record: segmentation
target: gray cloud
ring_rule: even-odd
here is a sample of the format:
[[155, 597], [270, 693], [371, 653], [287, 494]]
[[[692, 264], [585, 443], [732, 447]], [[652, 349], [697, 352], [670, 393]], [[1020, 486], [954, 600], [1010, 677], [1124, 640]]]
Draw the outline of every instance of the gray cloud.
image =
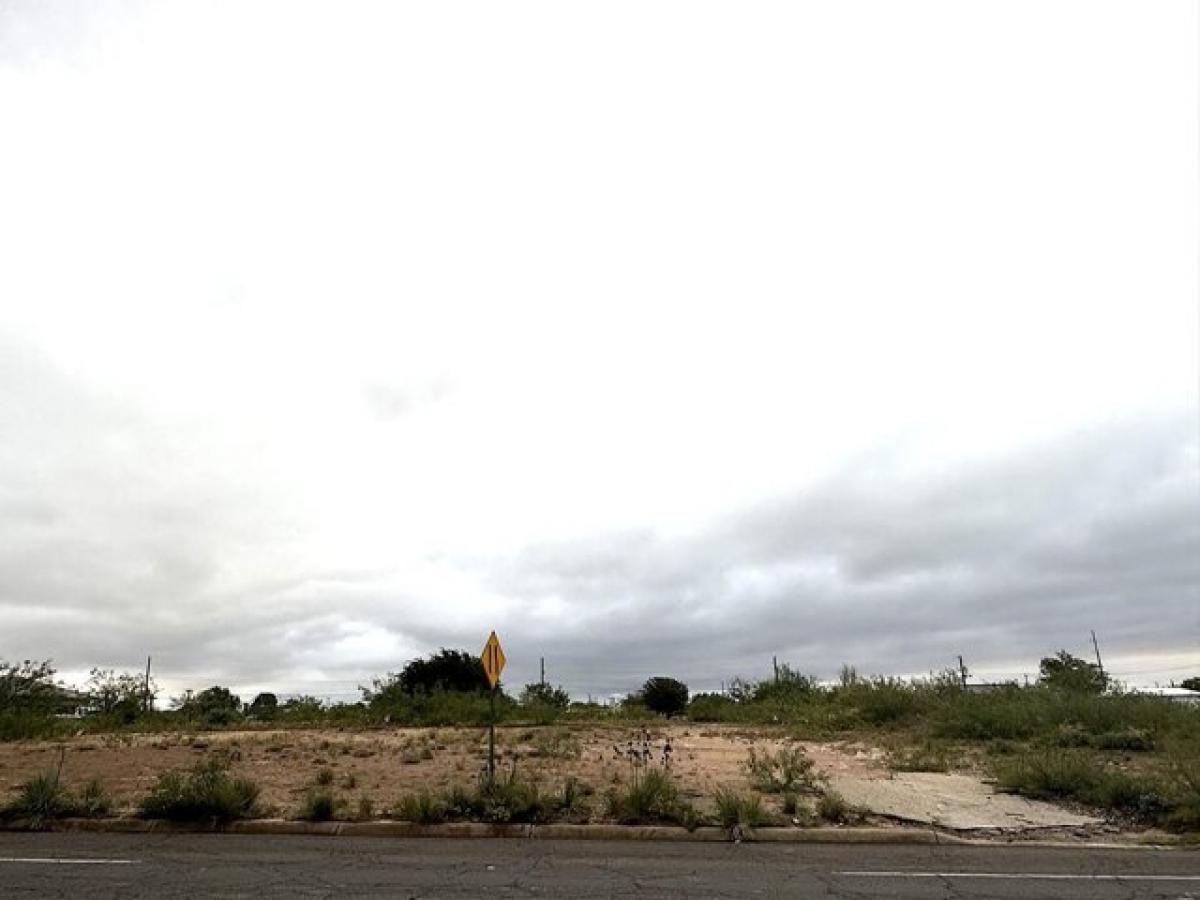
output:
[[[1200, 486], [1192, 416], [1165, 414], [1115, 421], [994, 459], [958, 461], [940, 471], [912, 467], [903, 441], [862, 454], [808, 489], [733, 511], [697, 534], [667, 538], [645, 529], [528, 546], [513, 555], [435, 560], [434, 564], [474, 578], [510, 604], [493, 624], [450, 619], [453, 597], [426, 594], [397, 569], [327, 569], [288, 554], [285, 536], [295, 526], [283, 497], [250, 475], [207, 464], [195, 439], [78, 385], [22, 344], [5, 343], [0, 358], [0, 606], [5, 622], [0, 657], [53, 656], [62, 667], [132, 666], [148, 652], [156, 655], [168, 683], [199, 685], [214, 681], [347, 696], [357, 684], [439, 645], [473, 647], [491, 624], [501, 629], [512, 660], [510, 683], [533, 677], [538, 656], [548, 656], [551, 674], [578, 694], [623, 692], [654, 672], [674, 673], [702, 688], [739, 675], [763, 675], [773, 654], [817, 675], [830, 676], [844, 660], [876, 672], [921, 672], [947, 664], [961, 651], [976, 667], [1014, 665], [1033, 670], [1038, 657], [1063, 645], [1080, 649], [1089, 628], [1097, 628], [1113, 655], [1194, 650], [1200, 631]], [[269, 575], [235, 579], [229, 573], [248, 558]]]
[[[847, 463], [843, 470], [811, 490], [741, 511], [700, 536], [664, 540], [649, 532], [624, 533], [560, 546], [542, 545], [496, 565], [491, 574], [501, 592], [519, 596], [568, 598], [571, 618], [555, 623], [554, 644], [581, 682], [602, 682], [601, 691], [629, 688], [619, 669], [606, 678], [604, 660], [613, 657], [677, 673], [707, 685], [748, 670], [760, 674], [773, 654], [827, 677], [845, 660], [867, 671], [923, 671], [949, 664], [960, 651], [979, 666], [1017, 664], [1032, 672], [1039, 657], [1063, 645], [1079, 649], [1090, 627], [1098, 629], [1111, 653], [1193, 651], [1200, 633], [1200, 481], [1197, 476], [1194, 422], [1190, 414], [1138, 418], [1092, 428], [1006, 458], [978, 462], [960, 461], [947, 471], [906, 478], [897, 464], [900, 448], [885, 448]], [[540, 641], [551, 638], [529, 623]]]

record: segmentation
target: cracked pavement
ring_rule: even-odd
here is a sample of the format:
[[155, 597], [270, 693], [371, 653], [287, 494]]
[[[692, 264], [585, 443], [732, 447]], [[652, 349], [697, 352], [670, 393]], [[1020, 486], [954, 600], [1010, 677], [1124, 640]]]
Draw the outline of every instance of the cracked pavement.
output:
[[1089, 900], [1200, 899], [1200, 852], [1188, 850], [1053, 848], [1014, 844], [989, 847], [948, 846], [727, 844], [473, 839], [469, 840], [173, 835], [25, 834], [0, 834], [0, 895], [4, 897], [175, 898], [180, 897], [258, 898], [512, 898], [569, 896], [573, 898], [793, 897], [834, 898], [1085, 898]]

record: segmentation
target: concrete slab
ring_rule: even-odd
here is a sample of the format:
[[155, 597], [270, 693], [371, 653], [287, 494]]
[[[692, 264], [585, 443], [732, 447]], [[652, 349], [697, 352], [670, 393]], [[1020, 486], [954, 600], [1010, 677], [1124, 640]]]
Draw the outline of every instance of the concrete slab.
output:
[[967, 775], [932, 773], [896, 773], [891, 779], [871, 779], [849, 776], [832, 776], [830, 786], [852, 804], [864, 807], [879, 814], [956, 830], [995, 829], [1027, 830], [1037, 828], [1084, 827], [1102, 824], [1102, 820], [1076, 814], [1048, 803], [1029, 800], [1015, 795], [998, 793], [978, 779]]

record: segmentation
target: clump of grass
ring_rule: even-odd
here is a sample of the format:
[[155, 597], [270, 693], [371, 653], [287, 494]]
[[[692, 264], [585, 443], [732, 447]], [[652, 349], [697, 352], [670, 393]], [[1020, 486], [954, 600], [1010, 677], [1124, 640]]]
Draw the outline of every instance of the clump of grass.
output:
[[74, 806], [74, 814], [90, 818], [102, 818], [111, 815], [113, 806], [112, 800], [100, 779], [90, 779], [79, 792], [78, 799]]
[[225, 821], [249, 817], [254, 813], [259, 793], [258, 785], [247, 779], [231, 777], [222, 763], [216, 759], [199, 763], [189, 771], [174, 771], [163, 774], [149, 794], [140, 804], [139, 812], [142, 817], [184, 821], [199, 821], [210, 819]]
[[738, 826], [748, 829], [754, 829], [766, 823], [769, 817], [763, 806], [761, 797], [757, 794], [742, 795], [727, 787], [720, 787], [714, 795], [718, 822], [728, 830]]
[[448, 811], [445, 802], [425, 789], [420, 792], [403, 797], [397, 807], [396, 814], [401, 819], [422, 824], [432, 824], [446, 821]]
[[319, 789], [309, 791], [301, 808], [300, 817], [303, 821], [322, 822], [332, 820], [335, 815], [337, 803], [333, 795], [329, 790]]
[[767, 751], [760, 752], [752, 746], [743, 766], [755, 787], [767, 793], [782, 793], [805, 789], [815, 789], [819, 780], [818, 774], [813, 771], [814, 763], [799, 745], [789, 745], [774, 753]]
[[364, 795], [359, 798], [357, 809], [357, 819], [361, 821], [368, 821], [374, 818], [374, 804], [372, 800]]
[[49, 821], [70, 815], [73, 810], [72, 798], [62, 785], [57, 771], [36, 776], [21, 784], [17, 797], [5, 810], [6, 816], [25, 821], [31, 828], [42, 829]]
[[401, 751], [400, 760], [403, 764], [410, 765], [418, 764], [421, 760], [421, 755], [419, 751], [410, 747]]
[[649, 769], [622, 790], [614, 787], [607, 795], [607, 813], [623, 824], [683, 823], [689, 818], [688, 805], [681, 801], [677, 787], [668, 772], [658, 769]]
[[816, 810], [817, 816], [824, 821], [835, 823], [846, 823], [856, 817], [856, 810], [839, 794], [833, 791], [825, 791], [817, 801]]
[[590, 812], [591, 807], [590, 798], [594, 792], [591, 786], [573, 776], [569, 776], [564, 783], [559, 799], [559, 812], [566, 817], [586, 817]]
[[342, 783], [342, 787], [347, 790], [354, 790], [357, 786], [357, 778], [354, 773], [347, 773], [343, 778]]
[[331, 786], [334, 781], [334, 772], [328, 768], [323, 768], [316, 773], [315, 782], [318, 786], [325, 787]]

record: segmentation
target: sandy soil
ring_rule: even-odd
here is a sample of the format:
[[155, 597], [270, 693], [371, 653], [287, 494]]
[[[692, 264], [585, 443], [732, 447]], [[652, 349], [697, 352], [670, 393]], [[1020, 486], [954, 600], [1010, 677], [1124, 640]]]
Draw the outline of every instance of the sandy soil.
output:
[[[7, 800], [21, 782], [37, 773], [54, 769], [64, 748], [63, 780], [69, 786], [79, 786], [92, 777], [102, 780], [121, 811], [131, 812], [163, 771], [188, 767], [212, 754], [228, 756], [234, 774], [251, 778], [261, 786], [263, 804], [279, 816], [294, 816], [323, 768], [334, 772], [333, 792], [355, 810], [361, 797], [370, 800], [377, 812], [390, 808], [406, 793], [474, 784], [486, 764], [487, 734], [486, 729], [440, 728], [357, 731], [320, 730], [252, 731], [188, 734], [83, 735], [64, 742], [28, 742], [0, 744], [0, 802]], [[573, 775], [599, 792], [629, 777], [630, 764], [616, 756], [614, 745], [623, 747], [641, 735], [640, 727], [502, 727], [497, 730], [497, 764], [507, 774], [515, 763], [519, 775], [555, 791]], [[672, 767], [684, 795], [705, 807], [718, 785], [750, 789], [742, 765], [751, 746], [774, 750], [789, 740], [780, 733], [728, 726], [663, 726], [650, 731], [656, 758], [668, 738], [673, 746]], [[881, 753], [850, 745], [804, 742], [803, 746], [823, 773], [840, 776], [887, 777]]]

